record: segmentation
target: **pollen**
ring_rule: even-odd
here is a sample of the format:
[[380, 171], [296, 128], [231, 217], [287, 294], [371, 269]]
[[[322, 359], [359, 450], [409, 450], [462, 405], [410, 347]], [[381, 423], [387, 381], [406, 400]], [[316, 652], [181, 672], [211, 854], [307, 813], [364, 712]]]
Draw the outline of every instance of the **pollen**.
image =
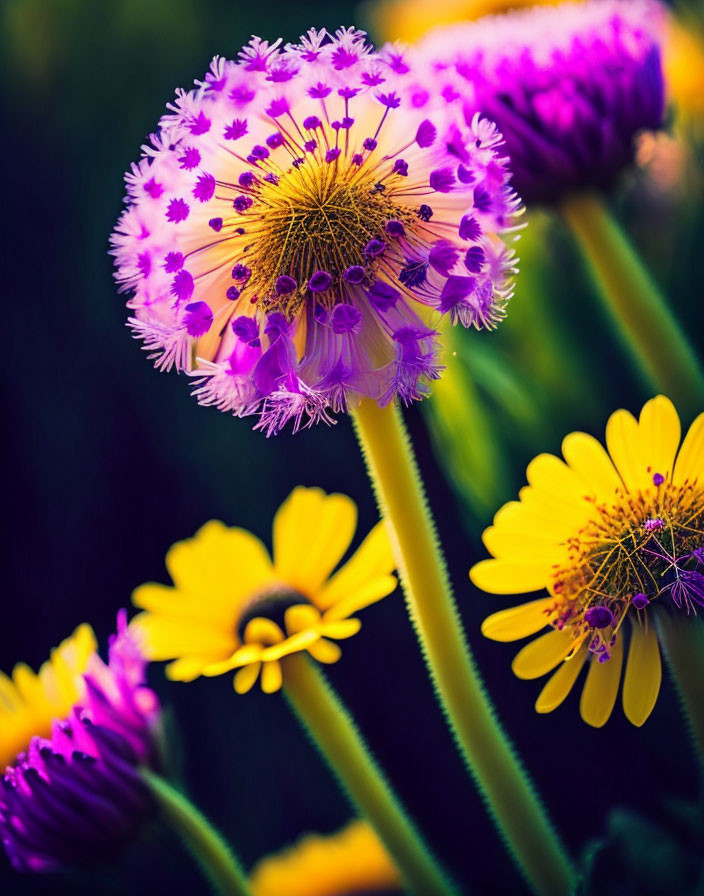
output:
[[[383, 237], [388, 221], [401, 221], [407, 234], [412, 233], [414, 221], [418, 220], [413, 210], [394, 198], [394, 181], [402, 178], [392, 175], [388, 186], [376, 182], [372, 172], [358, 170], [358, 166], [323, 162], [303, 167], [291, 167], [276, 183], [263, 181], [259, 190], [254, 186], [252, 213], [246, 216], [246, 225], [256, 222], [253, 230], [241, 238], [249, 241], [242, 256], [256, 273], [251, 282], [251, 290], [263, 312], [282, 311], [289, 319], [303, 308], [312, 279], [317, 272], [329, 273], [329, 283], [317, 296], [318, 303], [328, 309], [341, 300], [345, 290], [344, 275], [351, 266], [362, 266], [366, 278], [373, 280], [383, 254]], [[277, 294], [276, 282], [283, 276], [290, 277], [296, 285], [289, 294]], [[360, 254], [360, 248], [376, 240], [382, 251], [375, 255], [370, 252]]]
[[677, 486], [664, 481], [656, 487], [633, 493], [621, 493], [613, 504], [595, 507], [594, 518], [568, 542], [569, 563], [554, 572], [552, 590], [556, 597], [556, 604], [552, 611], [555, 627], [560, 630], [568, 626], [579, 636], [575, 643], [575, 652], [586, 641], [590, 651], [606, 659], [615, 637], [630, 607], [641, 611], [656, 598], [669, 597], [677, 610], [697, 611], [687, 584], [692, 560], [704, 536], [704, 491], [694, 483]]

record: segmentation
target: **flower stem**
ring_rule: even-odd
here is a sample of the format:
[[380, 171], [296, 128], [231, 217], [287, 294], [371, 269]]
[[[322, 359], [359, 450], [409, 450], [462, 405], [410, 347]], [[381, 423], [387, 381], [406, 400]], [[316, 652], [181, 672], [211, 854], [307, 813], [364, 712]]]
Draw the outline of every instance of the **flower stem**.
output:
[[294, 654], [283, 659], [284, 694], [304, 727], [337, 777], [353, 803], [368, 819], [402, 875], [409, 891], [420, 896], [448, 896], [454, 891], [437, 866], [413, 825], [407, 817], [369, 751], [354, 723], [336, 695], [318, 671], [303, 654]]
[[352, 415], [382, 515], [391, 523], [393, 545], [408, 608], [439, 698], [459, 746], [501, 834], [527, 880], [539, 894], [554, 896], [571, 892], [572, 874], [569, 862], [537, 796], [501, 728], [484, 690], [464, 637], [462, 625], [453, 600], [447, 574], [411, 446], [398, 408], [392, 405], [383, 408], [366, 399]]
[[688, 617], [683, 619], [667, 613], [661, 613], [658, 617], [658, 627], [665, 650], [667, 662], [681, 699], [683, 710], [688, 722], [693, 742], [698, 753], [702, 773], [704, 774], [704, 623], [696, 618]]
[[232, 852], [221, 836], [201, 813], [187, 798], [164, 779], [143, 767], [140, 774], [149, 787], [158, 804], [165, 819], [179, 836], [200, 866], [204, 874], [210, 881], [214, 892], [222, 896], [251, 896], [251, 891], [245, 874]]
[[576, 237], [603, 299], [617, 323], [641, 369], [652, 383], [670, 397], [684, 414], [697, 412], [704, 402], [704, 376], [695, 355], [671, 310], [620, 227], [599, 198], [590, 194], [580, 194], [563, 201], [561, 208], [562, 215]]

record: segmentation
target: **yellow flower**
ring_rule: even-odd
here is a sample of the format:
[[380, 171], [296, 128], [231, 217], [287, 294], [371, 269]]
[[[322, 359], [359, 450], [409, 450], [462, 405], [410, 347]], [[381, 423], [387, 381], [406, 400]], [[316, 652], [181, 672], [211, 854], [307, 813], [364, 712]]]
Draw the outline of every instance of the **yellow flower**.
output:
[[571, 433], [561, 444], [565, 462], [550, 454], [538, 455], [527, 468], [528, 483], [516, 500], [502, 507], [482, 538], [493, 558], [477, 563], [469, 573], [474, 585], [493, 594], [510, 594], [547, 589], [550, 595], [491, 615], [483, 623], [482, 634], [496, 641], [513, 641], [533, 635], [548, 625], [552, 629], [524, 646], [514, 659], [513, 670], [519, 678], [534, 679], [557, 669], [539, 695], [535, 708], [542, 713], [553, 711], [566, 698], [586, 662], [589, 668], [579, 707], [583, 720], [598, 728], [608, 720], [618, 694], [624, 657], [627, 652], [622, 697], [624, 712], [633, 725], [642, 725], [655, 705], [661, 682], [661, 663], [656, 624], [659, 612], [692, 618], [704, 610], [704, 413], [697, 417], [680, 447], [681, 423], [670, 400], [659, 395], [644, 405], [638, 421], [626, 410], [617, 410], [606, 426], [606, 451], [594, 437], [580, 432]]
[[514, 9], [536, 5], [556, 4], [561, 0], [438, 0], [381, 0], [381, 2], [369, 2], [364, 4], [364, 11], [374, 30], [382, 38], [388, 40], [416, 41], [432, 28], [457, 22], [476, 20], [486, 15], [501, 14]]
[[12, 762], [18, 754], [25, 750], [33, 736], [50, 737], [52, 721], [66, 717], [74, 704], [80, 701], [84, 693], [83, 674], [86, 670], [89, 659], [97, 647], [92, 629], [87, 625], [80, 625], [73, 634], [52, 651], [50, 657], [41, 667], [38, 673], [33, 672], [25, 663], [15, 665], [11, 678], [0, 672], [0, 771]]
[[401, 889], [400, 876], [371, 827], [363, 820], [354, 820], [337, 833], [327, 836], [312, 834], [303, 838], [295, 845], [282, 852], [262, 859], [251, 873], [250, 884], [254, 896], [338, 896]]
[[146, 583], [133, 594], [133, 603], [144, 610], [131, 624], [140, 629], [147, 658], [154, 660], [173, 660], [167, 668], [169, 678], [188, 682], [201, 675], [212, 676], [235, 670], [234, 685], [238, 694], [249, 691], [261, 673], [261, 689], [270, 694], [282, 686], [281, 658], [306, 649], [318, 662], [335, 663], [342, 653], [335, 641], [357, 634], [361, 625], [354, 613], [391, 593], [396, 586], [390, 545], [384, 524], [378, 523], [347, 563], [331, 575], [349, 547], [356, 529], [357, 510], [350, 498], [340, 494], [326, 495], [321, 489], [297, 487], [276, 513], [273, 528], [273, 561], [261, 541], [244, 529], [230, 528], [215, 520], [205, 524], [193, 538], [175, 544], [167, 554], [166, 565], [175, 587]]

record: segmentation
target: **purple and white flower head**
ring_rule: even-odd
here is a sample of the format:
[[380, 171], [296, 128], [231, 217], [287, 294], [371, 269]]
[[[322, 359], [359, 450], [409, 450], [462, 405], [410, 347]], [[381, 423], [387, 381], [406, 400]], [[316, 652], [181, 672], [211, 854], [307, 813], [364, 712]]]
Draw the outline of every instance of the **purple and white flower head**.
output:
[[[156, 764], [156, 730], [160, 715], [157, 697], [144, 683], [145, 662], [133, 632], [128, 629], [124, 611], [118, 617], [118, 633], [111, 638], [108, 664], [94, 651], [80, 653], [80, 634], [64, 643], [35, 677], [36, 687], [24, 694], [8, 679], [13, 705], [12, 715], [21, 729], [26, 715], [32, 714], [38, 727], [50, 725], [49, 737], [35, 735], [5, 770], [0, 783], [0, 836], [13, 866], [20, 871], [42, 872], [89, 863], [112, 853], [134, 836], [138, 827], [154, 810], [153, 801], [137, 767]], [[74, 702], [67, 714], [51, 719], [50, 704], [60, 705], [68, 693]], [[23, 667], [22, 676], [34, 675]], [[83, 666], [83, 675], [74, 675]]]
[[445, 94], [463, 104], [468, 121], [479, 111], [494, 121], [503, 133], [513, 175], [513, 184], [526, 202], [553, 202], [576, 190], [609, 187], [622, 169], [633, 161], [638, 133], [662, 128], [665, 111], [665, 92], [661, 60], [661, 46], [666, 28], [665, 7], [656, 0], [588, 0], [521, 10], [432, 31], [421, 44], [418, 52], [433, 65]]
[[514, 229], [520, 203], [511, 188], [500, 133], [479, 115], [468, 119], [434, 90], [429, 71], [395, 44], [376, 51], [367, 44], [365, 33], [349, 28], [334, 34], [312, 30], [295, 45], [269, 44], [254, 37], [233, 62], [216, 57], [204, 79], [192, 92], [180, 91], [127, 177], [127, 206], [112, 238], [117, 282], [129, 294], [130, 324], [160, 369], [174, 368], [193, 374], [197, 401], [237, 415], [259, 414], [257, 427], [272, 435], [292, 420], [294, 430], [354, 406], [365, 397], [385, 404], [397, 397], [407, 403], [423, 397], [440, 372], [437, 322], [443, 314], [467, 327], [492, 328], [501, 320], [511, 293], [516, 260], [501, 235]]

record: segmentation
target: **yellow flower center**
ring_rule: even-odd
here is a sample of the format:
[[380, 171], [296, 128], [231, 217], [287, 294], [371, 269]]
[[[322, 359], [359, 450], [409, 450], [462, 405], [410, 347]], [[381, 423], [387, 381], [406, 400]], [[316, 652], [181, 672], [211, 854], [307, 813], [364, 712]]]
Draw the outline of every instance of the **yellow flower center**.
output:
[[[379, 184], [372, 165], [361, 167], [340, 159], [335, 162], [315, 161], [310, 155], [304, 166], [290, 168], [276, 182], [263, 180], [252, 195], [253, 206], [242, 218], [244, 253], [240, 260], [253, 270], [248, 288], [253, 298], [265, 312], [281, 311], [289, 318], [296, 314], [304, 304], [311, 280], [317, 272], [326, 272], [333, 278], [330, 286], [319, 293], [317, 301], [328, 309], [337, 302], [348, 287], [343, 275], [352, 266], [362, 266], [366, 278], [374, 276], [376, 255], [365, 253], [365, 248], [371, 240], [385, 240], [385, 224], [390, 220], [401, 221], [408, 231], [418, 218], [413, 211], [393, 198], [392, 183], [400, 179], [394, 176]], [[277, 281], [282, 275], [290, 276], [296, 284], [292, 292], [283, 294], [277, 288]]]
[[693, 485], [674, 486], [655, 475], [655, 487], [639, 493], [624, 493], [611, 505], [596, 506], [593, 519], [567, 543], [569, 561], [555, 570], [551, 588], [556, 600], [550, 614], [552, 624], [559, 629], [569, 627], [575, 631], [575, 651], [586, 640], [591, 651], [607, 658], [615, 636], [629, 610], [644, 611], [653, 600], [666, 598], [669, 606], [687, 612], [704, 610], [704, 490]]
[[290, 607], [302, 605], [310, 605], [311, 601], [303, 594], [285, 585], [275, 585], [261, 591], [245, 604], [237, 620], [236, 627], [239, 640], [244, 643], [247, 626], [253, 619], [262, 618], [269, 620], [277, 625], [282, 632], [286, 632], [285, 619], [286, 612]]

